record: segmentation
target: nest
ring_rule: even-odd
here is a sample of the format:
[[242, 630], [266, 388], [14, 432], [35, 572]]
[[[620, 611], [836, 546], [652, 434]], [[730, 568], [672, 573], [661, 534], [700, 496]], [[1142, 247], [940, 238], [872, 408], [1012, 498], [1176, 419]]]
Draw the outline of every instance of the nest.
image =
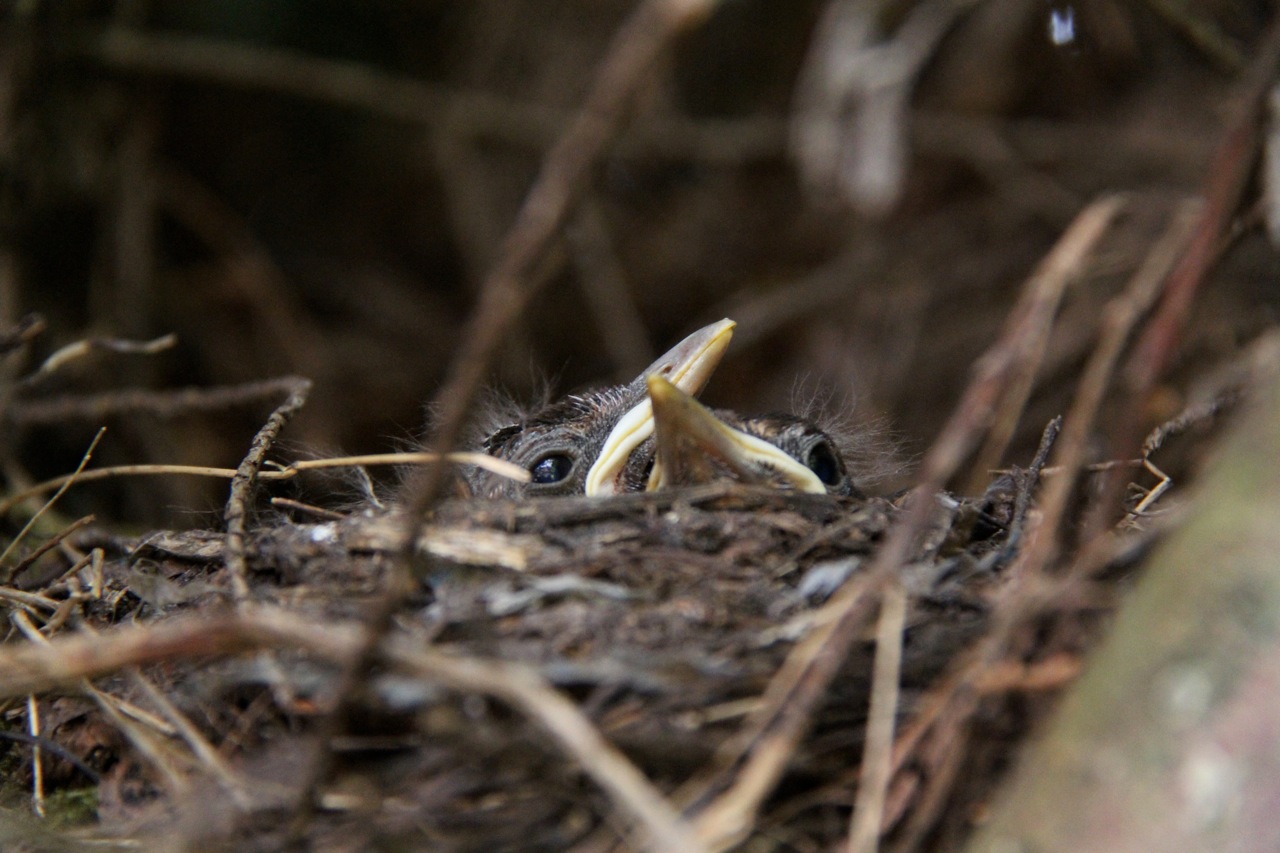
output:
[[[805, 645], [854, 601], [876, 596], [870, 567], [904, 501], [800, 495], [728, 484], [649, 495], [442, 504], [405, 549], [406, 513], [373, 508], [317, 523], [272, 517], [251, 530], [245, 543], [247, 597], [237, 609], [223, 604], [234, 585], [226, 535], [209, 531], [164, 532], [104, 543], [103, 596], [88, 608], [84, 628], [101, 640], [59, 653], [75, 674], [43, 674], [64, 687], [43, 720], [44, 737], [69, 746], [70, 755], [45, 757], [44, 785], [73, 786], [98, 779], [99, 838], [181, 838], [185, 847], [270, 850], [305, 837], [310, 849], [376, 849], [429, 842], [434, 849], [560, 849], [656, 831], [641, 803], [650, 785], [698, 814], [743, 783], [738, 772], [763, 745], [785, 743], [776, 790], [762, 802], [759, 819], [733, 832], [802, 849], [831, 846], [845, 830], [854, 798], [872, 688], [874, 637], [864, 625], [808, 708], [775, 705], [789, 667], [808, 667], [829, 650]], [[903, 615], [898, 723], [909, 725], [925, 700], [984, 632], [1016, 545], [1033, 475], [1017, 471], [974, 501], [937, 497], [898, 577], [909, 604]], [[398, 602], [379, 646], [361, 650], [365, 621], [408, 566], [417, 580]], [[924, 754], [900, 758], [900, 784], [919, 787], [935, 772]], [[323, 774], [319, 743], [339, 708], [345, 722]], [[76, 689], [77, 677], [118, 668], [121, 654], [140, 668]], [[1009, 726], [1004, 699], [983, 700], [985, 726]], [[903, 788], [887, 826], [909, 826], [912, 795]], [[781, 742], [776, 716], [799, 712], [806, 720]], [[297, 822], [308, 781], [319, 786], [315, 812]], [[348, 668], [363, 653], [370, 668], [353, 693]], [[641, 774], [635, 790], [619, 779], [605, 757]], [[120, 737], [111, 715], [137, 712]], [[92, 533], [80, 533], [79, 547], [94, 545]]]

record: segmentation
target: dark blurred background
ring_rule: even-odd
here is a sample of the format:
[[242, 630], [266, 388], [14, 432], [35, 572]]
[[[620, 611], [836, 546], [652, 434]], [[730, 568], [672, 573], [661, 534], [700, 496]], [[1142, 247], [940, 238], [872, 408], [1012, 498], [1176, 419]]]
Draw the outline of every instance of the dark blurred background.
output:
[[[741, 324], [729, 357], [703, 398], [747, 410], [787, 408], [813, 397], [837, 420], [886, 423], [907, 462], [928, 446], [1032, 270], [1079, 210], [1102, 193], [1126, 190], [1134, 200], [1068, 298], [1024, 422], [1005, 462], [1027, 461], [1043, 422], [1064, 409], [1096, 334], [1098, 315], [1166, 226], [1175, 202], [1200, 188], [1257, 38], [1275, 11], [1270, 3], [1004, 0], [903, 3], [725, 0], [652, 77], [633, 122], [598, 170], [591, 191], [542, 272], [547, 280], [493, 367], [491, 383], [522, 399], [633, 376], [657, 353], [697, 326], [728, 315]], [[48, 318], [48, 330], [8, 363], [12, 397], [22, 400], [117, 389], [225, 385], [296, 372], [316, 381], [308, 405], [286, 433], [292, 452], [385, 452], [423, 432], [423, 404], [439, 385], [482, 280], [544, 153], [582, 98], [632, 0], [6, 0], [0, 43], [0, 310], [6, 325], [30, 310]], [[1177, 411], [1194, 379], [1276, 321], [1278, 259], [1255, 222], [1229, 247], [1198, 306], [1158, 420]], [[234, 466], [271, 405], [171, 417], [115, 416], [94, 464], [161, 462]], [[226, 486], [176, 477], [87, 488], [73, 500], [140, 525], [164, 523], [220, 507]], [[72, 470], [99, 422], [7, 427], [7, 472], [14, 483]], [[32, 387], [11, 386], [58, 347], [91, 336], [150, 339], [174, 331], [178, 346], [155, 356], [95, 353]]]

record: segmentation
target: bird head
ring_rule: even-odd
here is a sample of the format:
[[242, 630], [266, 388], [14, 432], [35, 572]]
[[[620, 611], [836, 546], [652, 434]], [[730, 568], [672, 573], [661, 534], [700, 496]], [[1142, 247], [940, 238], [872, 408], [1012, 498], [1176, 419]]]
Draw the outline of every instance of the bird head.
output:
[[861, 496], [833, 439], [809, 419], [789, 414], [746, 416], [723, 410], [712, 412], [660, 375], [646, 379], [656, 432], [656, 457], [647, 485], [650, 490], [727, 479], [805, 492]]
[[531, 477], [530, 483], [517, 483], [477, 470], [468, 480], [473, 495], [492, 498], [582, 494], [597, 495], [643, 490], [652, 453], [653, 417], [648, 398], [648, 378], [657, 376], [690, 395], [699, 393], [722, 358], [736, 324], [726, 319], [698, 330], [667, 351], [634, 380], [626, 384], [570, 396], [538, 410], [491, 433], [482, 443], [483, 451], [527, 469]]

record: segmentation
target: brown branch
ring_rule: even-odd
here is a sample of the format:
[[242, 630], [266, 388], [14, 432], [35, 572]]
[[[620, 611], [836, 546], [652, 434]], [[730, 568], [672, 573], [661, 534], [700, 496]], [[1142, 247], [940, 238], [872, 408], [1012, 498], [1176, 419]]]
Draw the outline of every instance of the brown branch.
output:
[[[72, 50], [119, 72], [163, 76], [305, 98], [395, 120], [436, 127], [461, 136], [493, 138], [542, 148], [555, 142], [571, 115], [561, 109], [476, 91], [461, 91], [377, 70], [362, 64], [310, 56], [292, 51], [173, 34], [148, 33], [116, 28], [81, 40]], [[717, 120], [659, 116], [630, 132], [621, 143], [621, 153], [728, 164], [780, 156], [785, 146], [786, 119], [767, 116]], [[673, 28], [680, 31], [715, 4], [706, 0], [660, 3], [685, 19]]]
[[297, 377], [288, 376], [227, 386], [195, 387], [168, 390], [124, 389], [93, 394], [56, 396], [35, 400], [13, 401], [5, 415], [10, 424], [21, 427], [61, 423], [70, 420], [101, 421], [111, 416], [144, 414], [160, 418], [172, 418], [257, 404], [289, 392], [297, 385]]
[[1184, 202], [1175, 210], [1165, 231], [1153, 246], [1121, 294], [1110, 301], [1103, 310], [1099, 339], [1085, 367], [1076, 395], [1064, 420], [1063, 432], [1055, 452], [1056, 475], [1046, 485], [1040, 502], [1041, 532], [1029, 545], [1023, 559], [1029, 571], [1040, 572], [1054, 559], [1061, 527], [1076, 479], [1084, 465], [1090, 436], [1107, 389], [1113, 381], [1116, 367], [1134, 327], [1150, 308], [1162, 282], [1185, 245], [1199, 212], [1199, 204]]
[[248, 599], [247, 570], [245, 551], [246, 524], [249, 506], [257, 480], [257, 476], [274, 441], [285, 425], [304, 405], [312, 384], [309, 379], [294, 377], [287, 399], [276, 408], [254, 438], [249, 451], [241, 462], [232, 480], [229, 497], [224, 512], [224, 520], [226, 527], [226, 563], [237, 600], [244, 602]]
[[245, 614], [225, 613], [221, 616], [181, 617], [158, 624], [131, 624], [100, 635], [79, 634], [55, 638], [46, 645], [0, 645], [0, 698], [78, 688], [83, 679], [93, 679], [130, 667], [179, 659], [240, 653], [260, 648], [298, 648], [329, 660], [344, 661], [353, 649], [360, 631], [351, 625], [317, 625], [311, 620], [281, 611], [250, 608]]
[[[1164, 285], [1161, 301], [1129, 359], [1123, 374], [1128, 394], [1135, 402], [1113, 440], [1110, 458], [1132, 458], [1147, 430], [1142, 421], [1143, 412], [1181, 337], [1195, 297], [1218, 256], [1218, 249], [1240, 204], [1256, 161], [1264, 103], [1280, 64], [1280, 20], [1272, 23], [1241, 85], [1240, 109], [1216, 148], [1203, 191], [1204, 206], [1190, 242]], [[1085, 528], [1087, 533], [1101, 532], [1109, 522], [1123, 482], [1117, 472], [1106, 478], [1101, 497]]]
[[[540, 282], [536, 271], [589, 182], [593, 169], [623, 126], [639, 93], [648, 85], [654, 65], [679, 34], [709, 14], [717, 0], [645, 0], [615, 35], [580, 111], [547, 154], [503, 244], [495, 266], [483, 283], [477, 305], [461, 337], [461, 348], [431, 406], [440, 416], [433, 439], [437, 450], [446, 452], [456, 447], [467, 416], [490, 363]], [[338, 706], [320, 726], [322, 745], [346, 727], [363, 678], [371, 671], [380, 642], [391, 626], [393, 616], [413, 586], [410, 570], [419, 520], [440, 496], [447, 481], [443, 467], [429, 468], [408, 497], [406, 521], [393, 575], [379, 599], [371, 606], [367, 619], [369, 631], [366, 643], [340, 677]], [[292, 828], [293, 839], [300, 839], [311, 816], [314, 792], [332, 770], [332, 756], [326, 749], [302, 787], [305, 794]]]
[[1103, 234], [1122, 204], [1115, 196], [1101, 199], [1082, 211], [1027, 284], [1000, 338], [977, 363], [977, 372], [956, 409], [923, 461], [920, 480], [908, 503], [907, 509], [866, 571], [846, 584], [816, 615], [816, 629], [793, 649], [766, 689], [761, 706], [720, 754], [720, 771], [690, 786], [683, 794], [692, 802], [728, 785], [728, 789], [703, 810], [697, 821], [699, 837], [714, 849], [723, 849], [742, 836], [765, 797], [778, 781], [827, 688], [860, 633], [879, 594], [909, 556], [912, 544], [933, 516], [936, 495], [974, 447], [1019, 361], [1038, 346], [1039, 315], [1049, 308], [1036, 281], [1058, 269], [1073, 269]]
[[906, 590], [898, 583], [886, 587], [881, 605], [865, 746], [863, 752], [860, 777], [850, 828], [848, 846], [849, 853], [875, 853], [880, 835], [887, 790], [892, 777], [892, 758], [893, 736], [898, 705], [907, 599]]

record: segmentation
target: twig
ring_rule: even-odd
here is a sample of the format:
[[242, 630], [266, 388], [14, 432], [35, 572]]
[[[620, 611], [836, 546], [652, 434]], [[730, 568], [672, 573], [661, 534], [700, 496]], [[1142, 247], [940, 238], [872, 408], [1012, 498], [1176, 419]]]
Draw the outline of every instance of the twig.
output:
[[238, 467], [232, 482], [229, 496], [224, 513], [224, 521], [227, 530], [225, 560], [231, 579], [233, 591], [237, 601], [243, 603], [249, 596], [245, 550], [246, 524], [249, 506], [258, 475], [270, 448], [285, 425], [304, 405], [312, 384], [309, 379], [297, 377], [287, 397], [272, 413], [267, 421], [254, 437], [250, 449]]
[[1199, 213], [1199, 202], [1185, 202], [1178, 206], [1164, 232], [1152, 248], [1121, 294], [1110, 301], [1103, 311], [1099, 340], [1084, 370], [1076, 395], [1064, 420], [1063, 431], [1054, 453], [1055, 475], [1046, 486], [1040, 501], [1041, 533], [1029, 546], [1023, 561], [1034, 571], [1040, 571], [1053, 560], [1068, 501], [1079, 472], [1083, 467], [1090, 433], [1124, 347], [1134, 326], [1149, 309], [1173, 263], [1189, 235]]
[[16, 564], [6, 579], [6, 583], [12, 583], [42, 556], [55, 548], [74, 532], [94, 522], [96, 516], [88, 515], [74, 521], [56, 533]]
[[83, 456], [77, 468], [65, 481], [52, 497], [41, 506], [33, 515], [0, 555], [0, 566], [1, 568], [11, 553], [44, 514], [55, 504], [81, 473], [90, 460], [95, 449], [105, 432], [105, 427], [99, 429]]
[[[1142, 424], [1142, 413], [1158, 378], [1162, 375], [1182, 333], [1195, 296], [1217, 256], [1217, 248], [1244, 193], [1255, 162], [1260, 136], [1259, 129], [1265, 101], [1280, 62], [1280, 21], [1273, 22], [1262, 41], [1242, 83], [1240, 108], [1217, 146], [1204, 189], [1204, 206], [1188, 245], [1165, 282], [1156, 313], [1147, 324], [1124, 369], [1125, 391], [1135, 402], [1113, 440], [1110, 456], [1117, 459], [1132, 456], [1146, 430]], [[1115, 474], [1105, 479], [1101, 497], [1086, 523], [1086, 536], [1105, 530], [1122, 483]]]
[[[1027, 321], [1035, 326], [1030, 332], [1036, 336], [1037, 343], [1017, 365], [1013, 376], [1001, 397], [991, 430], [977, 456], [965, 493], [980, 493], [992, 469], [1000, 465], [1033, 390], [1036, 375], [1043, 361], [1055, 315], [1068, 288], [1083, 276], [1088, 255], [1083, 251], [1075, 255], [1067, 254], [1056, 259], [1061, 262], [1051, 263], [1048, 258], [1036, 271], [1025, 287], [1034, 294], [1034, 302], [1029, 311]], [[1108, 216], [1113, 216], [1119, 211], [1111, 211]]]
[[296, 377], [288, 376], [227, 386], [196, 387], [157, 391], [145, 389], [124, 389], [96, 394], [56, 396], [37, 400], [13, 401], [4, 417], [15, 426], [34, 426], [76, 420], [101, 421], [111, 415], [145, 414], [160, 418], [171, 418], [256, 404], [268, 399], [275, 399], [290, 391], [296, 382]]
[[557, 742], [610, 797], [614, 805], [644, 831], [647, 847], [654, 851], [700, 851], [704, 849], [694, 838], [689, 828], [662, 795], [629, 760], [603, 737], [577, 706], [546, 684], [542, 678], [526, 667], [505, 662], [454, 657], [420, 647], [418, 643], [399, 642], [391, 645], [385, 654], [391, 662], [424, 678], [444, 683], [457, 690], [486, 693], [508, 702], [545, 728]]
[[1169, 0], [1145, 0], [1145, 4], [1177, 31], [1192, 45], [1208, 58], [1223, 69], [1232, 73], [1238, 73], [1246, 67], [1246, 58], [1242, 52], [1218, 26], [1209, 15], [1198, 17], [1195, 12], [1200, 11]]
[[96, 351], [103, 351], [126, 354], [154, 355], [171, 348], [177, 343], [177, 335], [168, 334], [149, 341], [139, 341], [111, 338], [88, 338], [62, 347], [46, 358], [37, 370], [20, 381], [21, 386], [28, 387], [39, 383], [71, 362], [85, 357]]
[[[1028, 286], [1011, 314], [1001, 337], [977, 363], [977, 374], [922, 463], [920, 479], [901, 518], [866, 571], [845, 584], [819, 612], [815, 631], [794, 647], [766, 690], [761, 709], [726, 746], [721, 758], [722, 774], [741, 765], [730, 788], [703, 811], [697, 822], [699, 837], [714, 849], [722, 849], [744, 834], [765, 796], [778, 781], [813, 712], [857, 637], [877, 596], [909, 556], [912, 544], [934, 514], [934, 497], [972, 449], [1018, 361], [1037, 346], [1037, 311], [1044, 307], [1034, 286]], [[1041, 265], [1073, 267], [1101, 236], [1121, 205], [1119, 197], [1107, 197], [1092, 204], [1080, 214]], [[722, 784], [715, 777], [697, 784], [697, 790], [715, 790]]]
[[892, 774], [891, 763], [895, 722], [898, 706], [904, 626], [906, 614], [907, 596], [902, 584], [888, 584], [885, 589], [878, 626], [871, 698], [859, 783], [850, 828], [848, 846], [849, 853], [875, 853], [881, 831], [886, 793]]
[[173, 704], [171, 700], [137, 669], [133, 669], [130, 673], [133, 683], [141, 689], [164, 717], [177, 731], [190, 749], [208, 771], [241, 808], [247, 808], [251, 803], [250, 796], [245, 784], [223, 758], [180, 710]]
[[37, 815], [43, 818], [46, 814], [45, 808], [42, 750], [39, 744], [40, 738], [40, 716], [38, 699], [33, 695], [27, 695], [27, 711], [28, 733], [36, 742], [32, 749], [32, 795], [33, 809]]
[[58, 757], [74, 767], [94, 785], [98, 785], [101, 779], [99, 774], [71, 751], [47, 736], [35, 736], [23, 732], [0, 729], [0, 738], [33, 746]]
[[231, 612], [213, 616], [175, 618], [158, 624], [131, 624], [100, 635], [78, 634], [57, 637], [41, 645], [0, 645], [0, 698], [76, 687], [84, 679], [92, 679], [130, 667], [180, 659], [233, 654], [264, 648], [296, 648], [330, 661], [344, 662], [357, 647], [362, 630], [358, 625], [343, 623], [316, 624], [313, 620], [276, 609], [250, 605], [239, 614]]
[[[504, 460], [481, 453], [459, 452], [444, 454], [425, 452], [377, 454], [298, 461], [278, 468], [259, 471], [256, 479], [276, 481], [293, 479], [303, 470], [360, 466], [434, 464], [441, 462], [476, 466], [517, 481], [527, 482], [530, 475], [528, 471]], [[58, 477], [42, 482], [0, 501], [0, 515], [6, 514], [15, 506], [28, 499], [66, 486], [125, 476], [181, 475], [233, 479], [238, 469], [167, 464], [135, 464], [96, 469]]]
[[327, 521], [337, 521], [348, 517], [344, 513], [338, 512], [292, 499], [280, 497], [273, 497], [269, 500], [273, 506], [289, 509]]
[[47, 325], [44, 317], [37, 313], [31, 313], [24, 316], [10, 327], [0, 332], [0, 356], [5, 355], [24, 346], [37, 337], [46, 329]]
[[40, 594], [11, 588], [6, 586], [0, 586], [0, 601], [8, 601], [26, 608], [46, 610], [52, 613], [57, 612], [59, 605], [57, 601]]
[[[496, 138], [542, 148], [557, 139], [570, 116], [562, 109], [480, 92], [461, 92], [373, 69], [366, 65], [310, 56], [286, 50], [170, 34], [147, 33], [117, 28], [82, 41], [75, 49], [109, 67], [132, 73], [156, 74], [277, 93], [358, 109], [391, 119], [438, 127], [463, 136]], [[659, 116], [630, 132], [621, 144], [622, 153], [729, 164], [776, 157], [785, 149], [786, 121], [779, 117], [692, 120], [675, 116]], [[707, 7], [713, 4], [702, 2], [668, 2], [667, 6]]]

